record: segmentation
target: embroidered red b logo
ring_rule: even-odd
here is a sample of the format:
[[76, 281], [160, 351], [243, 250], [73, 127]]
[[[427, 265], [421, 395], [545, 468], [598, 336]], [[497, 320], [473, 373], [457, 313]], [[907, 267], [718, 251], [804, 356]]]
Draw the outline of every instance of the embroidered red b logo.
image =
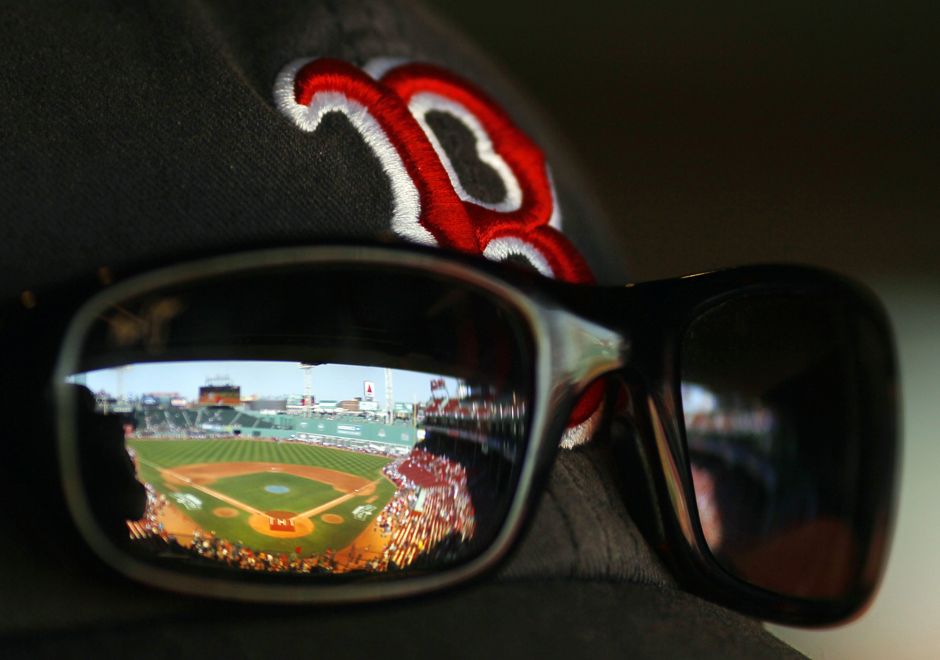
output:
[[[376, 156], [391, 182], [393, 201], [391, 229], [405, 240], [430, 245], [438, 245], [503, 260], [519, 254], [545, 275], [573, 282], [591, 282], [591, 273], [582, 257], [560, 231], [560, 213], [548, 168], [540, 149], [513, 123], [509, 116], [480, 90], [468, 82], [439, 67], [416, 63], [390, 64], [385, 59], [370, 62], [363, 71], [341, 60], [323, 58], [293, 62], [280, 73], [275, 88], [275, 102], [303, 131], [314, 132], [327, 113], [342, 112]], [[462, 185], [456, 169], [427, 121], [431, 113], [444, 113], [461, 123], [473, 136], [478, 158], [500, 177], [506, 194], [497, 202], [478, 199]]]
[[[478, 88], [448, 71], [432, 65], [379, 59], [368, 63], [363, 70], [341, 60], [324, 58], [292, 62], [279, 75], [274, 89], [276, 105], [304, 131], [315, 132], [327, 113], [342, 112], [378, 159], [391, 184], [393, 203], [391, 229], [400, 237], [413, 242], [461, 250], [499, 261], [520, 256], [546, 276], [573, 282], [591, 282], [593, 278], [583, 258], [561, 232], [561, 215], [548, 168], [541, 150], [513, 122], [507, 114]], [[500, 177], [505, 193], [500, 201], [478, 199], [462, 185], [454, 165], [429, 124], [430, 113], [444, 113], [460, 123], [472, 134], [477, 157]], [[599, 381], [590, 386], [573, 411], [563, 445], [573, 446], [589, 439], [599, 419], [604, 385]]]

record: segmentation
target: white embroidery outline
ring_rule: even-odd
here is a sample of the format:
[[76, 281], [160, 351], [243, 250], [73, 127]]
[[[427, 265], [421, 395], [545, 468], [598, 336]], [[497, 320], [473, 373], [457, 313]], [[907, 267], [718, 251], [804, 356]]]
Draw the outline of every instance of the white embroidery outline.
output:
[[343, 113], [376, 156], [391, 185], [393, 204], [391, 227], [396, 234], [414, 243], [432, 246], [439, 245], [432, 234], [420, 224], [421, 202], [417, 189], [404, 164], [401, 155], [368, 109], [339, 92], [316, 92], [307, 106], [296, 102], [294, 90], [295, 77], [301, 68], [316, 58], [303, 58], [292, 61], [281, 70], [276, 79], [274, 87], [274, 100], [277, 107], [305, 132], [315, 132], [324, 116], [333, 112]]
[[[522, 190], [512, 169], [495, 149], [490, 136], [479, 120], [471, 111], [461, 104], [438, 94], [430, 92], [420, 92], [412, 96], [409, 103], [409, 109], [427, 136], [446, 171], [455, 190], [462, 200], [489, 209], [500, 212], [511, 212], [519, 210], [522, 203]], [[474, 196], [466, 190], [460, 181], [453, 163], [444, 149], [435, 133], [427, 122], [427, 113], [434, 111], [444, 112], [461, 122], [473, 134], [477, 158], [496, 172], [503, 183], [506, 192], [502, 200], [496, 203], [484, 201]]]
[[555, 277], [552, 267], [542, 252], [523, 239], [510, 236], [493, 238], [485, 247], [483, 253], [484, 257], [494, 261], [504, 261], [514, 255], [523, 256], [540, 273], [548, 277]]

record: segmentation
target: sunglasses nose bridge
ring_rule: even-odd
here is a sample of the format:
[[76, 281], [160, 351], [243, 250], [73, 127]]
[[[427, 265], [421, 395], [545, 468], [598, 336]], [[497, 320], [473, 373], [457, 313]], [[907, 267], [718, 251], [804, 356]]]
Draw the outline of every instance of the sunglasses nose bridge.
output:
[[540, 365], [555, 384], [563, 384], [578, 393], [599, 377], [617, 370], [624, 366], [628, 358], [629, 344], [627, 338], [620, 333], [561, 309], [550, 309], [544, 314], [543, 325], [547, 329], [540, 343], [541, 357], [549, 363]]

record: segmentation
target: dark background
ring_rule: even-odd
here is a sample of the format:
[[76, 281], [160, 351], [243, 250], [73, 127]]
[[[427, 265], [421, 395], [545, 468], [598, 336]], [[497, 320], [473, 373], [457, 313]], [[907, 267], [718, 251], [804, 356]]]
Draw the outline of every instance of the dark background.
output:
[[905, 441], [901, 506], [893, 553], [882, 591], [871, 610], [858, 623], [823, 633], [772, 629], [804, 652], [829, 658], [933, 657], [940, 645], [940, 579], [934, 550], [940, 546], [940, 486], [935, 478], [940, 456], [940, 224], [940, 3], [839, 3], [799, 0], [750, 2], [568, 3], [428, 0], [428, 4], [486, 49], [542, 108], [585, 167], [618, 230], [618, 238], [635, 280], [651, 279], [750, 262], [779, 261], [811, 263], [848, 273], [872, 286], [885, 302], [897, 332], [902, 379]]
[[600, 196], [622, 231], [623, 246], [635, 275], [644, 279], [748, 261], [800, 260], [871, 276], [892, 274], [940, 276], [940, 131], [940, 57], [937, 3], [887, 4], [806, 1], [655, 3], [590, 2], [566, 3], [438, 0], [428, 3], [493, 55], [545, 110], [590, 172]]

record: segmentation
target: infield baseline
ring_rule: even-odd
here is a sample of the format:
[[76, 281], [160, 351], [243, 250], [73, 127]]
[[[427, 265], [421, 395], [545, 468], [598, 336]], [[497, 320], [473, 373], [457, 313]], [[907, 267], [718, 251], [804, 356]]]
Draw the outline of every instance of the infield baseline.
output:
[[263, 512], [224, 494], [218, 492], [205, 486], [195, 483], [192, 479], [176, 472], [168, 468], [164, 468], [139, 456], [138, 459], [140, 462], [163, 473], [168, 474], [194, 488], [202, 492], [232, 505], [250, 514], [267, 515]]
[[[197, 483], [192, 479], [169, 468], [165, 468], [142, 457], [138, 457], [139, 461], [147, 466], [169, 475], [204, 493], [234, 506], [250, 514], [268, 517], [266, 513], [206, 486]], [[308, 519], [327, 511], [358, 495], [361, 491], [380, 482], [383, 477], [379, 478], [359, 488], [313, 508], [298, 514], [290, 518], [292, 522], [301, 519]]]

